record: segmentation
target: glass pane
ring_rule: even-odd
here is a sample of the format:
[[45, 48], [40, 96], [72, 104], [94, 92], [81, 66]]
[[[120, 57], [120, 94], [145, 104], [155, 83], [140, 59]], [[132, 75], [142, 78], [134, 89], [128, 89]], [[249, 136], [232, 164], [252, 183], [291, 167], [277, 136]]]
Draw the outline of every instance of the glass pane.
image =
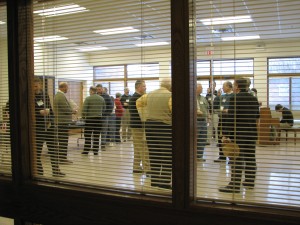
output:
[[94, 67], [94, 78], [95, 80], [100, 79], [105, 79], [120, 78], [124, 78], [124, 66], [106, 66], [104, 67]]
[[8, 175], [10, 176], [12, 172], [11, 169], [11, 161], [10, 128], [9, 105], [9, 96], [8, 73], [8, 53], [7, 48], [8, 50], [7, 43], [7, 20], [6, 3], [0, 4], [0, 50], [1, 48], [0, 55], [0, 114], [0, 174]]
[[291, 110], [300, 110], [300, 78], [292, 78], [292, 85], [291, 83], [292, 91], [292, 98], [291, 105], [291, 107], [292, 105]]
[[[54, 76], [53, 87], [49, 93], [49, 82], [45, 82], [40, 93], [41, 101], [35, 101], [36, 116], [41, 118], [34, 124], [37, 138], [36, 147], [33, 151], [33, 178], [58, 182], [62, 181], [75, 185], [98, 188], [103, 187], [111, 189], [141, 193], [152, 192], [170, 196], [170, 181], [167, 188], [161, 190], [151, 184], [149, 151], [146, 142], [145, 127], [141, 125], [136, 133], [131, 127], [132, 119], [140, 114], [129, 115], [129, 102], [135, 91], [134, 82], [139, 79], [145, 79], [147, 87], [147, 94], [159, 88], [159, 80], [165, 77], [170, 77], [171, 46], [170, 13], [170, 1], [98, 1], [94, 0], [86, 1], [75, 1], [74, 9], [77, 5], [86, 9], [78, 13], [61, 14], [57, 9], [63, 5], [65, 1], [35, 1], [33, 5], [34, 17], [34, 40], [35, 44], [34, 55], [34, 75], [42, 77], [46, 81], [48, 77]], [[48, 132], [49, 117], [56, 125]], [[53, 9], [54, 16], [42, 14], [47, 9]], [[168, 153], [168, 178], [170, 178], [170, 155]], [[76, 109], [69, 102], [76, 97]], [[45, 100], [49, 94], [48, 108], [43, 109], [45, 105]], [[125, 85], [130, 88], [130, 92], [126, 94], [124, 90]], [[88, 104], [93, 98], [97, 104]], [[117, 91], [123, 95], [116, 98]], [[99, 85], [95, 92], [92, 86]], [[104, 99], [105, 109], [101, 107]], [[146, 156], [141, 161], [140, 155]], [[167, 148], [170, 153], [170, 143]], [[169, 138], [172, 132], [168, 132]], [[141, 148], [139, 142], [143, 142]]]
[[269, 106], [272, 110], [274, 109], [276, 104], [280, 104], [284, 106], [289, 107], [290, 89], [288, 88], [290, 87], [289, 78], [269, 78]]
[[159, 78], [159, 64], [136, 64], [132, 65], [128, 65], [127, 67], [128, 79], [137, 78], [146, 79], [144, 78], [155, 77]]
[[269, 74], [290, 73], [300, 73], [300, 58], [275, 58], [273, 59], [268, 59], [268, 72]]
[[219, 60], [213, 61], [213, 75], [232, 75], [230, 76], [237, 75], [242, 75], [253, 74], [253, 60], [251, 59], [247, 59], [243, 60], [223, 60], [217, 61]]
[[209, 76], [210, 74], [210, 61], [198, 61], [197, 64], [197, 76]]

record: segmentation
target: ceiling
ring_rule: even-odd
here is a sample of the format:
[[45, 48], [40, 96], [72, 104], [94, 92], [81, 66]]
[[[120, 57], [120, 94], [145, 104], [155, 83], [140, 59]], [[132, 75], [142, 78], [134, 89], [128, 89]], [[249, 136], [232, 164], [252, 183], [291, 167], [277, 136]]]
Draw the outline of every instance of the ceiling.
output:
[[[100, 45], [112, 50], [117, 50], [127, 48], [135, 48], [135, 44], [151, 42], [170, 42], [171, 37], [170, 32], [170, 0], [151, 0], [147, 1], [131, 0], [114, 0], [110, 1], [104, 0], [55, 0], [53, 1], [36, 1], [34, 5], [34, 10], [43, 9], [59, 5], [71, 3], [75, 3], [88, 9], [88, 11], [79, 13], [46, 18], [35, 14], [34, 19], [34, 33], [35, 37], [51, 35], [59, 35], [69, 38], [59, 43], [66, 45], [77, 46]], [[283, 41], [298, 41], [300, 37], [300, 1], [296, 0], [232, 0], [204, 1], [196, 0], [196, 18], [197, 44], [201, 46], [207, 46], [212, 43], [216, 44], [231, 44], [234, 42], [223, 42], [220, 37], [231, 36], [260, 35], [260, 39], [256, 40], [240, 41], [235, 43], [256, 43], [261, 42], [265, 43]], [[200, 21], [201, 19], [217, 17], [236, 16], [239, 15], [248, 15], [252, 17], [252, 22], [210, 26], [203, 25]], [[114, 28], [124, 26], [131, 26], [141, 31], [138, 32], [103, 36], [92, 31], [96, 30]], [[2, 6], [0, 20], [7, 21]]]

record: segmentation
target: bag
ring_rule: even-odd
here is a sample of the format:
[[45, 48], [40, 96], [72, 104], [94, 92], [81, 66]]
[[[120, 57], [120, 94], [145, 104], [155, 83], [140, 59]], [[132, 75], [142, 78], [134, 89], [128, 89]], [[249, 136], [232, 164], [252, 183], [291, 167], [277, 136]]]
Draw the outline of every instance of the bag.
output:
[[230, 142], [228, 143], [224, 143], [222, 149], [223, 153], [225, 156], [231, 158], [229, 159], [234, 159], [238, 157], [240, 152], [240, 148], [239, 147], [236, 143]]

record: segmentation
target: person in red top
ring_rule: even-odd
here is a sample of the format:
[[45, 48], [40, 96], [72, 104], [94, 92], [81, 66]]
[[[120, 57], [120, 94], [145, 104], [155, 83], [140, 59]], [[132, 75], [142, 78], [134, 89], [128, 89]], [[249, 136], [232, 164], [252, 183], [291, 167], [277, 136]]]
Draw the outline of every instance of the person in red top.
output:
[[114, 101], [115, 105], [116, 124], [115, 139], [116, 143], [120, 143], [121, 142], [120, 137], [121, 118], [122, 118], [124, 111], [124, 110], [123, 106], [120, 100], [121, 98], [121, 93], [116, 93], [116, 97]]

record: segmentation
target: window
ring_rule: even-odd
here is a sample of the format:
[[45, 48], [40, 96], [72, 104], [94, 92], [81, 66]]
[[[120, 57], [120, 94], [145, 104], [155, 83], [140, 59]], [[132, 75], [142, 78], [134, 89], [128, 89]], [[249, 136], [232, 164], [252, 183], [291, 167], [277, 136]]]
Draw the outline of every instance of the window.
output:
[[[95, 82], [100, 83], [104, 86], [108, 88], [108, 93], [113, 96], [118, 92], [123, 94], [124, 90], [124, 82], [127, 88], [128, 86], [132, 95], [135, 91], [134, 83], [137, 80], [141, 79], [147, 82], [147, 90], [150, 91], [157, 89], [159, 86], [159, 64], [154, 63], [152, 64], [132, 64], [121, 66], [99, 67], [94, 67], [94, 78]], [[116, 80], [116, 79], [120, 81], [109, 81], [112, 80]], [[115, 74], [119, 74], [116, 77]]]
[[[111, 189], [121, 191], [147, 194], [158, 193], [167, 196], [171, 195], [170, 173], [171, 151], [170, 146], [168, 155], [153, 164], [157, 169], [157, 177], [149, 176], [150, 162], [154, 155], [149, 153], [146, 143], [146, 135], [145, 122], [137, 118], [138, 127], [128, 127], [129, 119], [141, 116], [136, 109], [131, 110], [131, 98], [126, 99], [120, 104], [121, 99], [115, 99], [117, 92], [124, 94], [124, 87], [129, 87], [131, 96], [135, 91], [135, 80], [145, 80], [148, 94], [161, 86], [159, 80], [170, 76], [169, 64], [170, 60], [170, 44], [171, 38], [170, 25], [170, 1], [122, 1], [102, 2], [92, 1], [75, 1], [83, 10], [79, 13], [73, 13], [61, 14], [59, 9], [66, 6], [64, 1], [39, 1], [34, 3], [34, 40], [35, 44], [34, 65], [35, 75], [41, 78], [41, 85], [33, 98], [39, 97], [32, 106], [36, 113], [36, 122], [33, 126], [36, 132], [35, 148], [32, 152], [34, 156], [33, 169], [34, 179], [41, 180], [48, 182], [68, 183], [75, 186]], [[48, 77], [54, 77], [54, 93], [47, 93], [49, 82], [44, 82]], [[93, 96], [97, 106], [97, 112], [93, 112], [88, 102]], [[164, 168], [164, 163], [167, 164], [167, 174], [161, 174], [159, 169]], [[159, 189], [160, 183], [167, 182], [168, 189]], [[171, 138], [171, 129], [169, 124], [166, 140]], [[46, 15], [40, 12], [53, 10], [54, 15]], [[103, 85], [97, 89], [97, 94], [90, 86]], [[105, 100], [105, 104], [101, 99], [96, 95], [101, 95]], [[171, 121], [170, 114], [167, 122]], [[172, 145], [168, 140], [167, 146]], [[169, 110], [165, 104], [165, 111]], [[156, 149], [152, 146], [152, 153]], [[172, 97], [169, 91], [168, 98]], [[132, 103], [133, 109], [136, 104]], [[143, 94], [143, 90], [138, 93]], [[105, 112], [103, 103], [106, 107]]]
[[[293, 1], [287, 1], [274, 11], [269, 2], [263, 2], [215, 1], [211, 2], [203, 1], [196, 1], [196, 10], [197, 66], [197, 81], [203, 84], [203, 91], [202, 96], [206, 95], [208, 81], [215, 80], [217, 91], [226, 80], [233, 81], [241, 77], [251, 78], [250, 88], [255, 87], [258, 92], [257, 99], [261, 105], [260, 110], [261, 114], [258, 124], [258, 137], [257, 144], [252, 143], [252, 149], [255, 149], [255, 162], [250, 166], [248, 162], [252, 159], [250, 155], [243, 159], [246, 153], [242, 154], [243, 174], [234, 169], [240, 164], [239, 159], [235, 160], [224, 157], [224, 144], [219, 137], [230, 136], [223, 127], [234, 123], [234, 129], [239, 130], [239, 122], [230, 123], [222, 119], [227, 116], [220, 112], [221, 108], [217, 103], [217, 97], [208, 96], [207, 100], [211, 100], [209, 116], [206, 124], [200, 116], [197, 122], [203, 125], [197, 129], [198, 159], [195, 165], [197, 173], [195, 178], [197, 182], [197, 195], [199, 202], [222, 202], [238, 204], [256, 204], [277, 207], [293, 206], [299, 209], [299, 202], [300, 196], [294, 182], [298, 179], [299, 168], [297, 163], [299, 156], [297, 149], [298, 139], [295, 146], [293, 141], [291, 133], [287, 140], [277, 137], [276, 128], [282, 115], [274, 112], [274, 106], [279, 103], [291, 109], [296, 121], [299, 117], [299, 64], [299, 42], [295, 35], [299, 37], [299, 30], [292, 29], [295, 22], [293, 17], [299, 14], [300, 4]], [[231, 98], [232, 108], [231, 115], [237, 122], [242, 115], [237, 115], [239, 102]], [[248, 188], [247, 181], [252, 179], [254, 174], [255, 178], [252, 189]], [[248, 120], [253, 115], [253, 111], [245, 110], [239, 114], [247, 113]], [[248, 133], [245, 142], [251, 142], [251, 133], [249, 128]], [[273, 25], [274, 24], [284, 24], [283, 30]], [[249, 18], [248, 22], [241, 19], [240, 14]], [[248, 144], [238, 143], [242, 148]], [[230, 138], [239, 142], [239, 138]], [[257, 121], [251, 120], [254, 125]], [[247, 102], [242, 107], [251, 103]], [[210, 51], [202, 51], [206, 48]]]
[[197, 61], [197, 78], [200, 80], [203, 87], [203, 95], [207, 95], [207, 90], [209, 87], [209, 80], [213, 79], [216, 83], [215, 90], [222, 90], [223, 84], [226, 81], [230, 81], [233, 83], [234, 78], [238, 76], [248, 77], [251, 81], [250, 88], [253, 88], [254, 79], [253, 78], [254, 71], [253, 66], [253, 59], [246, 59], [224, 60], [215, 60], [213, 59], [209, 61]]
[[1, 50], [0, 57], [0, 87], [1, 91], [0, 96], [0, 175], [7, 175], [11, 176], [12, 173], [11, 168], [11, 161], [10, 128], [10, 121], [9, 96], [8, 73], [8, 54], [7, 47], [8, 49], [7, 42], [7, 21], [6, 14], [7, 16], [6, 8], [6, 4], [0, 6], [0, 46]]
[[299, 86], [300, 78], [297, 77], [300, 76], [299, 58], [268, 58], [269, 84], [269, 105], [273, 110], [276, 104], [281, 104], [288, 108], [292, 110], [300, 110], [299, 103]]
[[237, 59], [235, 60], [214, 60], [213, 63], [213, 75], [229, 76], [242, 75], [253, 75], [253, 59], [247, 59], [239, 60], [241, 59]]
[[123, 78], [124, 78], [124, 66], [105, 66], [103, 67], [95, 67], [94, 70], [94, 78], [95, 80], [100, 79]]
[[300, 72], [300, 58], [270, 58], [268, 61], [268, 73], [271, 74], [299, 74]]
[[157, 64], [136, 64], [134, 65], [129, 65], [127, 66], [128, 78], [131, 79], [136, 78], [140, 79], [140, 78], [144, 79], [151, 78], [159, 78], [159, 65]]

